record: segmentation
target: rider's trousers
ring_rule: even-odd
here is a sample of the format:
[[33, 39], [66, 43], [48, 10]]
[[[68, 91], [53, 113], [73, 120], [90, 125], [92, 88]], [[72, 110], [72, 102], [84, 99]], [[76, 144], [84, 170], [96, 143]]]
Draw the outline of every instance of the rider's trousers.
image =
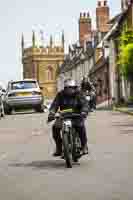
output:
[[[74, 125], [73, 125], [76, 130], [79, 134], [79, 135], [81, 142], [82, 147], [84, 147], [87, 143], [87, 137], [85, 125], [83, 121], [81, 122], [78, 121], [78, 122], [75, 121]], [[53, 138], [57, 146], [60, 146], [62, 144], [62, 140], [60, 130], [61, 132], [61, 126], [58, 125], [60, 124], [56, 121], [53, 126], [52, 129]]]

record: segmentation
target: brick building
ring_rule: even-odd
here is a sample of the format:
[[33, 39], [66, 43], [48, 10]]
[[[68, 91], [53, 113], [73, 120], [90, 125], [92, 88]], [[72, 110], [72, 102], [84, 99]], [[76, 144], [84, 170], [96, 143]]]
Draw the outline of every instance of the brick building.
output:
[[127, 5], [127, 1], [122, 1], [124, 6], [122, 6], [122, 12], [111, 20], [110, 23], [113, 24], [111, 33], [107, 39], [109, 43], [110, 54], [109, 57], [109, 61], [111, 69], [110, 71], [111, 89], [111, 96], [115, 98], [116, 103], [118, 103], [122, 100], [128, 101], [129, 96], [130, 96], [132, 91], [133, 91], [131, 83], [126, 81], [120, 72], [118, 65], [118, 56], [120, 52], [119, 51], [119, 39], [124, 29], [124, 31], [132, 29], [133, 31], [133, 3], [131, 0]]

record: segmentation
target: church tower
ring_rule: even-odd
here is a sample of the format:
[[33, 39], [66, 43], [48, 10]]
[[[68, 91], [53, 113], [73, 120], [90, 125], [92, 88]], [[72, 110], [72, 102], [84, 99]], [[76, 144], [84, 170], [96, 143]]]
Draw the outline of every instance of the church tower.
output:
[[59, 66], [63, 63], [65, 55], [64, 48], [64, 32], [61, 38], [61, 44], [58, 46], [54, 44], [52, 35], [51, 37], [50, 35], [50, 41], [49, 45], [45, 46], [40, 45], [42, 46], [37, 45], [36, 36], [34, 31], [33, 30], [32, 37], [32, 43], [30, 47], [26, 48], [25, 49], [24, 42], [24, 36], [22, 36], [21, 46], [22, 50], [22, 54], [23, 74], [23, 78], [33, 78], [37, 79], [38, 82], [42, 89], [43, 94], [45, 98], [52, 98], [56, 95], [57, 89], [57, 74]]

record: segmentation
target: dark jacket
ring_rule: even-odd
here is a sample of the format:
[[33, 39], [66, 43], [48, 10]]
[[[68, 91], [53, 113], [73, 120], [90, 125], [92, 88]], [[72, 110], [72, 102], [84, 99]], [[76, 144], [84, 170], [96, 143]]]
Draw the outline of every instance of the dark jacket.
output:
[[58, 109], [62, 110], [67, 109], [73, 109], [73, 112], [79, 113], [83, 112], [88, 113], [88, 104], [85, 98], [80, 92], [76, 92], [75, 95], [71, 96], [66, 95], [64, 91], [63, 89], [63, 91], [59, 92], [56, 96], [50, 108], [50, 112], [55, 112], [55, 114], [58, 110]]
[[86, 82], [82, 81], [81, 86], [82, 91], [88, 91], [86, 90], [90, 91], [88, 92], [95, 91], [95, 87], [89, 82]]

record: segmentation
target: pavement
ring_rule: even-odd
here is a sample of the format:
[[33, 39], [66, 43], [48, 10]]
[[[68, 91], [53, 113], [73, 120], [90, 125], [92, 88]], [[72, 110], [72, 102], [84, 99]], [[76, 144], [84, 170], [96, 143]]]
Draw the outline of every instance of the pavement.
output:
[[86, 122], [88, 137], [89, 155], [81, 159], [79, 164], [75, 164], [72, 169], [65, 169], [64, 160], [57, 158], [53, 158], [51, 155], [54, 149], [54, 145], [51, 134], [51, 125], [46, 125], [47, 112], [45, 114], [29, 113], [13, 114], [12, 116], [8, 116], [4, 119], [0, 120], [0, 199], [3, 200], [53, 200], [82, 200], [132, 200], [133, 198], [133, 189], [132, 191], [133, 180], [133, 120], [132, 116], [115, 111], [107, 111], [101, 110], [90, 114]]
[[117, 111], [121, 112], [126, 114], [133, 115], [133, 107], [115, 107], [114, 110]]

